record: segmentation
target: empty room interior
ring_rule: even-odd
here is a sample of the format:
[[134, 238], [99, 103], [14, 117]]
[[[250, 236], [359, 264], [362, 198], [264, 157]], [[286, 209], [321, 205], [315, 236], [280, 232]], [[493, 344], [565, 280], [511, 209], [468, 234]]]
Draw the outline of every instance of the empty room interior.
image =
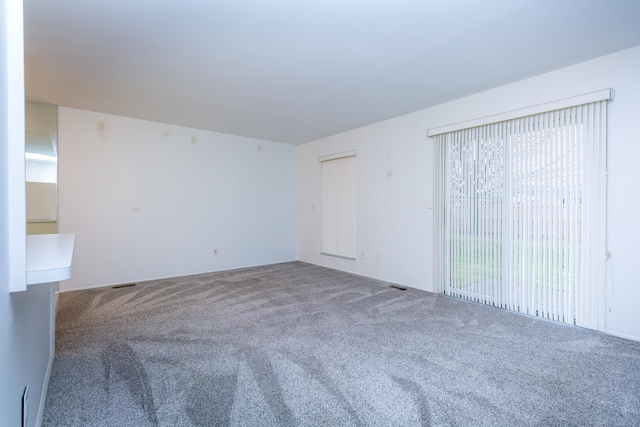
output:
[[0, 340], [0, 425], [26, 426], [535, 425], [640, 425], [640, 202], [638, 198], [640, 142], [640, 2], [634, 0], [446, 1], [164, 1], [102, 2], [11, 0], [2, 5], [2, 153]]

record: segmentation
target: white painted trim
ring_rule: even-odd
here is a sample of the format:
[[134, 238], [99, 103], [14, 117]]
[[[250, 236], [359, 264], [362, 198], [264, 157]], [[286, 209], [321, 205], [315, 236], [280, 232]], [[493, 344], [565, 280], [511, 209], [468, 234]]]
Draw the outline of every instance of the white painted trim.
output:
[[227, 268], [218, 270], [211, 270], [167, 276], [162, 276], [151, 278], [143, 278], [135, 279], [119, 282], [80, 287], [69, 289], [59, 289], [58, 293], [72, 292], [80, 290], [86, 290], [123, 285], [134, 283], [142, 283], [152, 281], [171, 279], [215, 273], [236, 270], [280, 264], [299, 261], [300, 260], [295, 259], [280, 261], [257, 264]]
[[562, 99], [519, 109], [458, 123], [435, 128], [429, 129], [427, 135], [431, 137], [441, 134], [471, 128], [518, 118], [574, 106], [605, 100], [613, 100], [616, 92], [611, 88], [601, 90]]
[[8, 143], [8, 189], [7, 187], [9, 206], [8, 217], [9, 261], [9, 288], [11, 292], [26, 290], [26, 234], [25, 171], [25, 120], [24, 65], [23, 12], [23, 0], [14, 0], [6, 3], [7, 59], [7, 87], [8, 127], [7, 131]]
[[638, 342], [640, 342], [640, 337], [633, 336], [625, 334], [615, 332], [607, 330], [604, 330], [600, 332], [602, 332], [606, 334], [633, 341]]
[[347, 151], [328, 155], [322, 156], [319, 157], [319, 162], [323, 162], [337, 159], [341, 158], [348, 157], [356, 156], [356, 150], [349, 150], [351, 151]]
[[356, 258], [354, 257], [352, 257], [340, 255], [324, 252], [321, 252], [321, 255], [333, 257], [349, 260], [354, 260], [355, 262]]
[[329, 269], [346, 273], [365, 278], [387, 283], [391, 285], [396, 285], [404, 287], [410, 289], [417, 290], [428, 293], [436, 295], [436, 292], [429, 291], [399, 282], [392, 281], [387, 279], [381, 278], [374, 276], [361, 274], [346, 270], [335, 267], [332, 267], [309, 261], [301, 260], [297, 260], [300, 262], [312, 265]]
[[55, 324], [57, 305], [57, 294], [55, 291], [55, 283], [49, 283], [50, 303], [50, 335], [49, 358], [43, 382], [41, 395], [36, 420], [36, 426], [41, 426], [43, 421], [43, 417], [50, 378], [55, 355]]
[[48, 389], [49, 382], [53, 364], [55, 356], [51, 355], [48, 364], [43, 383], [41, 396], [40, 399], [40, 403], [38, 408], [38, 412], [36, 420], [36, 426], [41, 426], [43, 421], [43, 417]]

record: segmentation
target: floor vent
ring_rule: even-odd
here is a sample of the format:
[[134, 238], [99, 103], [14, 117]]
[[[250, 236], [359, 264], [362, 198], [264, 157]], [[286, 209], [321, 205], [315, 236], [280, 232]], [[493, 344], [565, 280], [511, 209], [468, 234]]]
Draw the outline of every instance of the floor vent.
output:
[[127, 284], [112, 286], [112, 289], [117, 289], [121, 288], [132, 287], [136, 286], [136, 283], [130, 283], [132, 284]]
[[390, 285], [389, 288], [395, 289], [397, 290], [404, 291], [408, 289], [408, 288], [403, 287], [396, 285]]

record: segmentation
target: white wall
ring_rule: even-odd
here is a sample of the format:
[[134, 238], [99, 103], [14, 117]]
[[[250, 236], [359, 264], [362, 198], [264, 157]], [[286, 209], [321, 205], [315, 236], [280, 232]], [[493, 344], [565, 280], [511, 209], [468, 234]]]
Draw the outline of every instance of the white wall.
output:
[[36, 222], [56, 220], [57, 216], [57, 191], [55, 183], [33, 182], [26, 182], [25, 194], [26, 202], [26, 218], [27, 222]]
[[[15, 116], [24, 113], [24, 97], [13, 97], [9, 93], [23, 89], [21, 61], [22, 49], [21, 30], [8, 36], [8, 24], [21, 23], [22, 1], [3, 2], [0, 8], [0, 172], [0, 254], [0, 424], [10, 426], [22, 426], [22, 394], [25, 386], [29, 386], [28, 426], [35, 426], [42, 412], [52, 354], [51, 332], [52, 318], [53, 284], [31, 286], [26, 291], [10, 293], [10, 289], [25, 288], [24, 247], [24, 228], [18, 227], [17, 232], [14, 224], [25, 223], [24, 207], [13, 203], [16, 192], [24, 199], [24, 157], [24, 140], [10, 140], [9, 127], [16, 124]], [[10, 77], [10, 67], [17, 78], [17, 82]], [[17, 263], [21, 271], [15, 266], [18, 255], [22, 258]], [[22, 171], [22, 183], [18, 180]], [[15, 240], [13, 234], [19, 234]]]
[[25, 178], [27, 182], [50, 183], [57, 183], [57, 164], [54, 162], [35, 161], [25, 160]]
[[[640, 340], [640, 312], [637, 308], [640, 300], [640, 270], [637, 266], [640, 237], [640, 203], [637, 197], [638, 167], [640, 156], [640, 134], [637, 130], [640, 114], [640, 47], [620, 52], [393, 119], [302, 145], [298, 152], [299, 236], [300, 260], [400, 283], [417, 288], [434, 291], [432, 254], [433, 240], [432, 210], [427, 208], [427, 201], [433, 199], [433, 144], [426, 134], [428, 129], [538, 104], [610, 87], [615, 88], [616, 96], [609, 109], [608, 169], [609, 173], [607, 214], [608, 244], [611, 255], [608, 265], [606, 330], [610, 333]], [[320, 256], [320, 173], [319, 156], [353, 149], [357, 149], [357, 251], [364, 251], [364, 259], [350, 261]]]
[[[61, 283], [61, 290], [69, 290], [288, 261], [297, 259], [296, 174], [296, 146], [68, 108], [59, 107], [59, 231], [76, 233], [73, 273], [70, 280]], [[220, 254], [214, 256], [216, 247]]]
[[2, 425], [21, 425], [22, 413], [21, 399], [25, 386], [29, 386], [28, 426], [37, 426], [36, 420], [42, 417], [50, 371], [54, 358], [52, 332], [54, 320], [54, 284], [50, 283], [29, 286], [27, 290], [10, 294], [3, 280], [0, 298], [0, 376], [0, 418]]
[[[300, 227], [300, 260], [430, 290], [432, 249], [430, 245], [431, 239], [431, 211], [427, 209], [427, 201], [431, 193], [431, 146], [427, 143], [423, 126], [413, 122], [409, 115], [300, 146], [298, 155]], [[353, 261], [320, 255], [321, 241], [321, 194], [319, 157], [353, 149], [357, 150], [356, 161], [356, 252], [359, 257], [364, 250], [364, 258]]]

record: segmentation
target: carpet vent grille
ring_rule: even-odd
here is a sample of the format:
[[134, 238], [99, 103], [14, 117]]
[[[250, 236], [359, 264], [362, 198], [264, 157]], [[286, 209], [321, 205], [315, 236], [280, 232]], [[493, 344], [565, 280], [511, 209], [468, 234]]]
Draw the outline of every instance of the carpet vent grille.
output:
[[112, 286], [112, 289], [116, 289], [123, 288], [132, 287], [136, 286], [136, 283], [130, 283], [132, 284], [127, 284]]
[[403, 291], [407, 290], [407, 288], [401, 286], [395, 285], [390, 285], [389, 288], [398, 290]]

